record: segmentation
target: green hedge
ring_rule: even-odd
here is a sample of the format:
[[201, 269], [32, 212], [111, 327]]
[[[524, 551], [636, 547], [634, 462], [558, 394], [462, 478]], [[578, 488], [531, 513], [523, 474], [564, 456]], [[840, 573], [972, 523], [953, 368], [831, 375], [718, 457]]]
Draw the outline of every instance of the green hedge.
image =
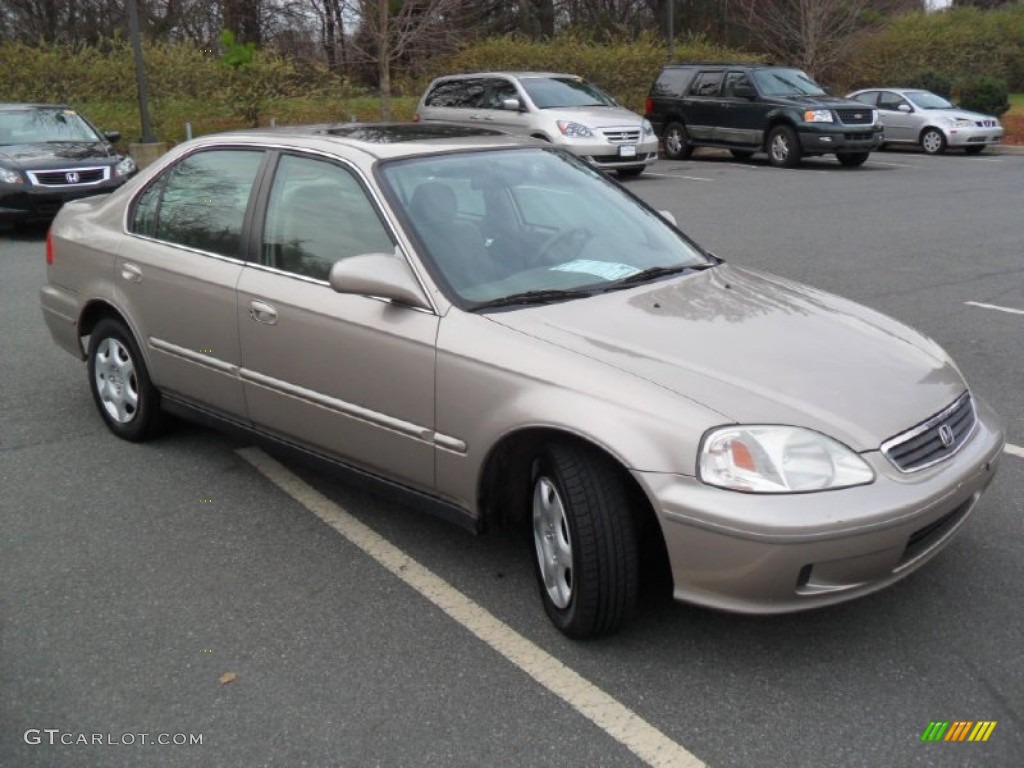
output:
[[[426, 79], [409, 85], [409, 90], [421, 91], [430, 78], [446, 73], [472, 71], [545, 71], [564, 72], [583, 76], [605, 90], [626, 107], [641, 112], [650, 87], [661, 66], [667, 63], [667, 43], [651, 33], [598, 44], [578, 34], [565, 34], [545, 43], [512, 37], [503, 37], [481, 40], [452, 55], [431, 62]], [[675, 61], [756, 61], [758, 57], [747, 52], [718, 46], [698, 37], [678, 42], [675, 48]]]
[[958, 95], [956, 82], [983, 76], [993, 76], [1005, 80], [1011, 91], [1024, 90], [1024, 2], [984, 11], [972, 6], [935, 13], [911, 13], [898, 18], [885, 28], [862, 41], [844, 72], [848, 87], [899, 86], [913, 73], [932, 72], [953, 83], [954, 96]]

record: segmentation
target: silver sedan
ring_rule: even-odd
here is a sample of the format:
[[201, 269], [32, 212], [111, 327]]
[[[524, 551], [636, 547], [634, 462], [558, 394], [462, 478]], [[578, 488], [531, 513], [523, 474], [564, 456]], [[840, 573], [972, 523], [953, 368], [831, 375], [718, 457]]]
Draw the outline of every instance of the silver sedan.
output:
[[978, 154], [988, 146], [1000, 143], [1004, 135], [1004, 129], [996, 117], [959, 108], [945, 98], [926, 90], [901, 88], [871, 88], [850, 93], [847, 97], [877, 107], [883, 124], [885, 143], [918, 144], [927, 154], [940, 154], [948, 148], [962, 148], [967, 154]]

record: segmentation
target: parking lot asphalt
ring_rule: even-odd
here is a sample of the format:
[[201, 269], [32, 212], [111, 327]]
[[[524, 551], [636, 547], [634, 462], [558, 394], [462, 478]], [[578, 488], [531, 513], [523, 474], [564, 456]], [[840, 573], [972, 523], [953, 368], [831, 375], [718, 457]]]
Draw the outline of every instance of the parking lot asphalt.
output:
[[[246, 445], [194, 425], [180, 424], [161, 440], [137, 447], [111, 437], [93, 410], [83, 366], [54, 347], [43, 325], [36, 294], [44, 279], [42, 229], [0, 236], [0, 521], [0, 692], [0, 766], [464, 766], [630, 766], [658, 760], [625, 744], [621, 732], [526, 669], [490, 641], [427, 598], [401, 571], [423, 567], [550, 660], [541, 665], [557, 677], [568, 669], [678, 748], [666, 765], [690, 758], [714, 766], [1019, 766], [1024, 752], [1024, 633], [1018, 589], [1024, 578], [1024, 455], [1006, 454], [995, 483], [953, 545], [919, 572], [882, 593], [836, 608], [773, 618], [740, 617], [646, 597], [636, 622], [623, 634], [596, 642], [572, 643], [550, 626], [536, 596], [527, 538], [512, 532], [476, 538], [416, 511], [294, 465], [282, 469], [312, 494], [288, 494], [254, 466]], [[699, 153], [689, 162], [663, 161], [626, 186], [655, 207], [673, 212], [683, 230], [724, 258], [834, 291], [893, 315], [937, 339], [955, 358], [975, 391], [994, 405], [1006, 422], [1011, 446], [1024, 447], [1024, 396], [1020, 383], [1024, 346], [1024, 156], [940, 156], [899, 151], [874, 154], [862, 169], [845, 169], [826, 157], [791, 171]], [[394, 572], [311, 510], [320, 497], [401, 552]], [[920, 736], [933, 720], [998, 722], [987, 743], [924, 743]], [[202, 745], [141, 744], [143, 734], [200, 736]]]

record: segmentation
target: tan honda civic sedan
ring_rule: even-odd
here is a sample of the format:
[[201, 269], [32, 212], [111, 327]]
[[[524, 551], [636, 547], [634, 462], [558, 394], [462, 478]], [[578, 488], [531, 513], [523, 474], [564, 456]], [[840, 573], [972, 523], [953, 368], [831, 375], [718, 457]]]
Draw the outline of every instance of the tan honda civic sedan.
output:
[[261, 443], [409, 494], [417, 505], [478, 531], [505, 521], [532, 526], [539, 594], [553, 624], [573, 638], [612, 633], [628, 619], [638, 598], [640, 568], [659, 558], [667, 563], [677, 599], [747, 613], [787, 612], [837, 603], [886, 587], [927, 562], [961, 529], [994, 475], [1004, 442], [1002, 425], [939, 345], [893, 319], [831, 294], [721, 261], [686, 238], [670, 220], [591, 167], [552, 145], [467, 127], [422, 124], [318, 126], [215, 135], [181, 145], [112, 195], [68, 203], [56, 218], [47, 241], [47, 283], [41, 292], [43, 314], [55, 342], [87, 363], [89, 383], [100, 415], [114, 435], [133, 441], [152, 437], [165, 410], [242, 430]]

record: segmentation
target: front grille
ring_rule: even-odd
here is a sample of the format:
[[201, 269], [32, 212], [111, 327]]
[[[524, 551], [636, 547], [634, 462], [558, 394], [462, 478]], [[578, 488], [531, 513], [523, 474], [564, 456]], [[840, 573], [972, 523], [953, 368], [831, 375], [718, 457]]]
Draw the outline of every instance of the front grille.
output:
[[609, 142], [617, 144], [635, 143], [639, 143], [640, 139], [640, 130], [606, 130], [601, 132]]
[[835, 111], [839, 119], [843, 124], [850, 125], [866, 125], [874, 123], [873, 109], [866, 107], [863, 109], [836, 109]]
[[45, 186], [58, 186], [63, 187], [93, 184], [101, 182], [109, 178], [110, 167], [93, 167], [91, 168], [83, 168], [37, 171], [31, 171], [27, 172], [33, 184]]
[[862, 142], [869, 143], [874, 140], [874, 134], [861, 132], [862, 133], [843, 133], [844, 140], [848, 142]]
[[897, 468], [904, 472], [918, 471], [954, 455], [968, 440], [976, 427], [977, 419], [970, 393], [965, 393], [950, 406], [922, 423], [882, 443], [882, 452]]

